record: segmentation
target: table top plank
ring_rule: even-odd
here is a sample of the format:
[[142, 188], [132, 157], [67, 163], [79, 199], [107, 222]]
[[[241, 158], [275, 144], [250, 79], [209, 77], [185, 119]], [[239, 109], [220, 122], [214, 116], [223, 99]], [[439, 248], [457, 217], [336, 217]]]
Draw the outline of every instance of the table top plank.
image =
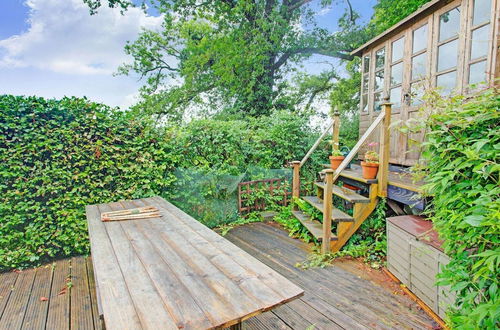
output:
[[[176, 218], [177, 216], [166, 210], [176, 221], [172, 221], [171, 225], [178, 237], [177, 241], [182, 242], [180, 248], [194, 250], [198, 255], [197, 260], [203, 261], [202, 267], [214, 267], [235, 285], [239, 286], [242, 291], [253, 301], [259, 302], [260, 306], [259, 310], [264, 309], [268, 306], [273, 306], [279, 299], [287, 299], [263, 283], [255, 272], [246, 269], [236, 262], [226, 254], [211, 243], [203, 236], [193, 230], [182, 221]], [[142, 206], [146, 203], [141, 200], [141, 204], [137, 203], [136, 206]], [[161, 204], [151, 203], [160, 208]]]
[[100, 300], [102, 311], [106, 318], [106, 324], [108, 329], [117, 328], [126, 329], [137, 328], [141, 328], [140, 321], [122, 275], [120, 268], [103, 222], [101, 222], [99, 209], [95, 205], [86, 207], [89, 230], [89, 234], [91, 242], [91, 250], [96, 282], [99, 288]]
[[[163, 301], [143, 265], [138, 257], [134, 248], [125, 233], [122, 227], [122, 221], [113, 221], [106, 224], [106, 228], [123, 276], [126, 285], [131, 297], [133, 297], [134, 306], [142, 327], [148, 329], [156, 327], [157, 325], [162, 324], [164, 329], [177, 329], [178, 327], [168, 311], [165, 307]], [[120, 204], [109, 203], [99, 205], [99, 210], [103, 213], [122, 209]]]
[[[122, 282], [120, 286], [125, 288], [135, 313], [133, 317], [141, 327], [150, 329], [159, 328], [205, 329], [227, 327], [301, 296], [304, 291], [291, 282], [160, 197], [98, 205], [94, 220], [89, 219], [89, 226], [96, 279], [100, 292], [106, 324], [109, 329], [115, 327], [112, 319], [108, 318], [109, 301], [115, 299], [108, 288], [102, 288]], [[133, 208], [146, 205], [157, 206], [163, 217], [144, 219], [129, 220], [103, 223], [99, 219], [100, 212]], [[113, 284], [108, 280], [114, 276], [109, 274], [110, 268], [103, 268], [97, 260], [110, 253], [110, 248], [114, 258], [113, 263], [119, 270]], [[94, 255], [94, 250], [103, 249], [107, 252]], [[99, 242], [99, 247], [94, 244], [99, 237], [108, 243]], [[124, 328], [140, 328], [130, 324]], [[159, 318], [151, 315], [163, 314]], [[107, 282], [100, 278], [108, 278]], [[124, 323], [116, 323], [118, 327]]]
[[203, 225], [187, 214], [183, 212], [172, 204], [159, 197], [154, 197], [150, 200], [156, 200], [161, 207], [175, 215], [177, 220], [181, 221], [189, 227], [195, 232], [200, 235], [194, 238], [198, 240], [200, 236], [204, 238], [208, 241], [223, 254], [226, 255], [249, 272], [256, 275], [259, 280], [266, 284], [267, 287], [277, 292], [285, 299], [301, 295], [303, 290], [290, 282], [287, 278], [278, 273], [223, 237]]

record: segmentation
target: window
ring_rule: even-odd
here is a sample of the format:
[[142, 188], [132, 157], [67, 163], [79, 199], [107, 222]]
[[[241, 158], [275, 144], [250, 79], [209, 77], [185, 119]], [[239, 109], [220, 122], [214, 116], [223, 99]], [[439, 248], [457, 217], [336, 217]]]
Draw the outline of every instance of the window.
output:
[[361, 108], [363, 112], [368, 112], [368, 98], [369, 82], [370, 64], [370, 60], [371, 56], [366, 54], [363, 58], [362, 73], [362, 81], [361, 102]]
[[436, 85], [441, 88], [443, 93], [446, 95], [451, 93], [456, 86], [457, 69], [459, 50], [459, 41], [458, 41], [460, 29], [460, 5], [444, 13], [439, 16], [439, 34], [437, 50], [436, 77]]
[[491, 0], [473, 0], [472, 11], [472, 18], [470, 39], [470, 49], [468, 65], [468, 84], [476, 84], [487, 80], [486, 72], [487, 70], [487, 63], [490, 40]]
[[402, 37], [395, 41], [391, 43], [391, 55], [390, 78], [390, 89], [389, 93], [390, 101], [393, 105], [393, 108], [400, 108], [401, 106], [402, 91], [403, 73], [403, 64], [405, 39], [406, 38]]
[[384, 88], [385, 78], [385, 46], [375, 52], [375, 61], [374, 86], [373, 88], [374, 92], [373, 96], [374, 98], [374, 111], [381, 111], [381, 105], [383, 96], [382, 96]]
[[421, 87], [422, 83], [421, 82], [427, 75], [427, 65], [428, 57], [427, 53], [428, 43], [428, 25], [426, 24], [419, 27], [412, 32], [412, 44], [410, 84], [411, 105], [416, 105], [421, 103], [421, 97], [423, 94]]

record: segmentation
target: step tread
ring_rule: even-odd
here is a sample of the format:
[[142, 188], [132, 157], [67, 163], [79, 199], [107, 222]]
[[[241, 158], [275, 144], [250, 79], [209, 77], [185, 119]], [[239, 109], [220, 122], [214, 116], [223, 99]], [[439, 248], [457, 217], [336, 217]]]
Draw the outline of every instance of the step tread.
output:
[[[314, 220], [311, 220], [311, 219], [308, 215], [301, 211], [292, 211], [292, 213], [309, 231], [318, 241], [322, 241], [323, 239], [323, 232], [322, 223], [318, 221]], [[335, 242], [339, 238], [332, 233], [330, 240]]]
[[[361, 182], [365, 184], [374, 184], [378, 183], [378, 179], [366, 179], [362, 176], [360, 167], [355, 167], [355, 165], [352, 165], [353, 169], [347, 169], [343, 170], [340, 174], [340, 177], [342, 177], [350, 179]], [[324, 169], [325, 168], [330, 168], [330, 164], [323, 164]]]
[[[335, 222], [351, 222], [355, 221], [353, 217], [347, 214], [336, 208], [332, 208], [332, 221]], [[300, 197], [307, 202], [320, 211], [323, 212], [323, 201], [317, 197], [315, 196], [302, 196], [304, 197]]]
[[[349, 202], [354, 203], [369, 203], [370, 199], [356, 193], [350, 189], [341, 187], [336, 185], [333, 185], [332, 190], [333, 194]], [[321, 182], [315, 182], [315, 185], [323, 189], [324, 189], [325, 185], [325, 183]]]

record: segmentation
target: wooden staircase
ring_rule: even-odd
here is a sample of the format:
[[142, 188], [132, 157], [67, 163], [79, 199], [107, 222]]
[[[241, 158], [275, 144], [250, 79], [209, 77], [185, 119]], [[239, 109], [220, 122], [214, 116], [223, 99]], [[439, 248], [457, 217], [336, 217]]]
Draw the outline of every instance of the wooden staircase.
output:
[[[391, 105], [386, 98], [386, 102], [382, 106], [382, 111], [344, 160], [336, 170], [326, 169], [321, 172], [324, 179], [315, 183], [317, 190], [317, 196], [300, 196], [300, 169], [333, 125], [333, 149], [338, 148], [338, 141], [340, 121], [338, 112], [334, 114], [334, 121], [320, 137], [306, 155], [302, 161], [292, 162], [293, 170], [293, 183], [292, 192], [294, 197], [302, 199], [321, 212], [323, 216], [321, 221], [313, 219], [307, 214], [297, 209], [291, 213], [298, 219], [321, 244], [323, 253], [339, 251], [375, 209], [380, 197], [387, 197], [389, 148], [391, 109]], [[345, 169], [347, 165], [351, 162], [363, 144], [380, 123], [379, 165], [378, 179], [364, 179], [359, 173]], [[357, 181], [365, 187], [367, 192], [366, 196], [357, 193], [350, 189], [337, 185], [337, 181], [342, 181], [344, 178]], [[333, 205], [333, 196], [336, 196], [352, 204], [353, 208], [353, 216], [348, 215]], [[332, 233], [332, 224], [336, 224], [334, 230]]]

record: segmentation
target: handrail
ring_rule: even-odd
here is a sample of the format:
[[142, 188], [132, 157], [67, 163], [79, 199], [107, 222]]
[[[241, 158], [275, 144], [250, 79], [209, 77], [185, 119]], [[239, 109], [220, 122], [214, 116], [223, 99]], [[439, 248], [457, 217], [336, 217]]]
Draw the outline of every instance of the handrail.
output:
[[331, 123], [325, 130], [322, 134], [316, 141], [307, 153], [303, 158], [300, 163], [300, 167], [302, 167], [309, 158], [310, 156], [316, 149], [325, 136], [327, 135], [334, 124], [335, 122], [335, 120], [334, 119]]
[[335, 171], [333, 175], [333, 183], [337, 180], [341, 173], [353, 159], [359, 150], [361, 146], [365, 143], [368, 138], [373, 132], [377, 126], [381, 123], [385, 116], [385, 109], [384, 109], [365, 132], [339, 166]]

